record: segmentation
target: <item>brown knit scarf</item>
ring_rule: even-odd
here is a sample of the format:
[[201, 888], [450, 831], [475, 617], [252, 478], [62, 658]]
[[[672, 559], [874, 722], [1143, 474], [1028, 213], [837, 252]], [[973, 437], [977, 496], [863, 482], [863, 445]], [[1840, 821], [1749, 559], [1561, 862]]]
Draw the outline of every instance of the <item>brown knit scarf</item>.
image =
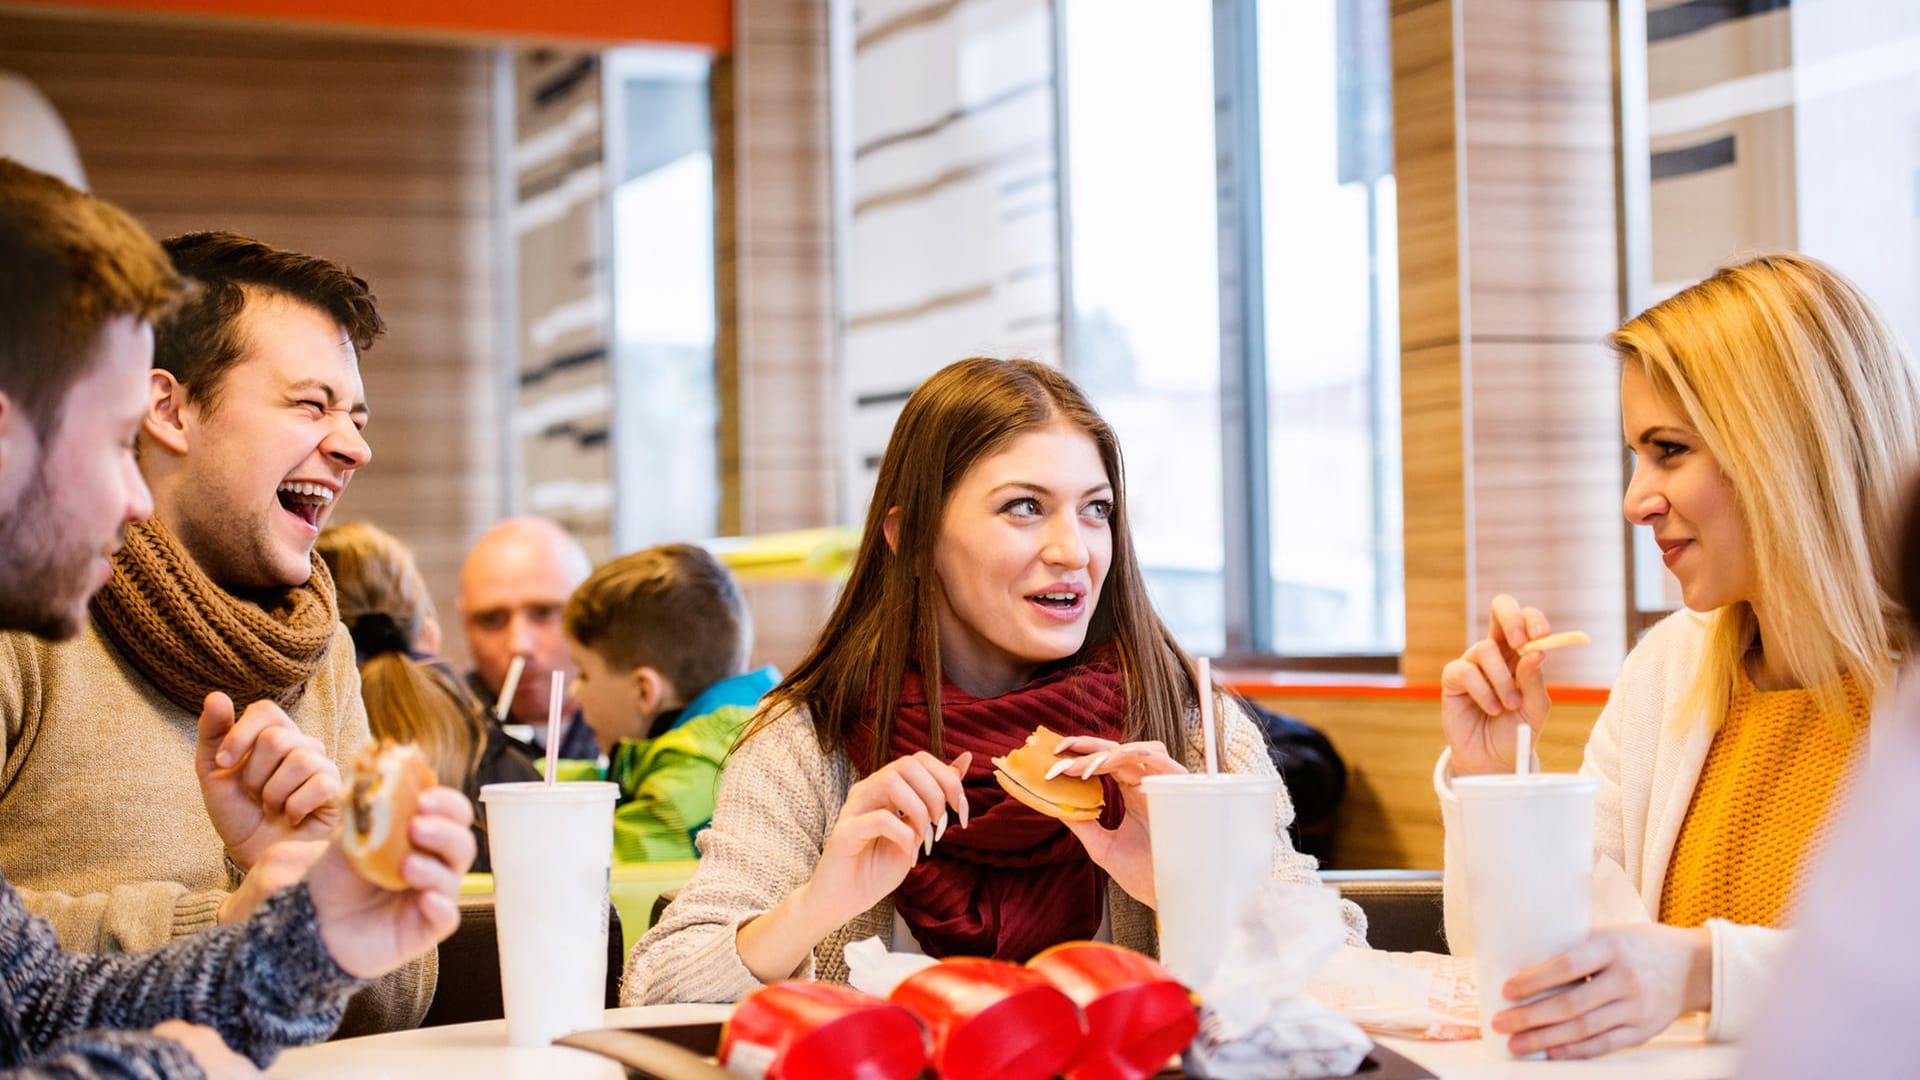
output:
[[109, 642], [170, 700], [197, 715], [208, 692], [221, 691], [232, 697], [237, 711], [262, 698], [291, 709], [325, 659], [338, 621], [334, 585], [323, 561], [315, 554], [311, 578], [304, 586], [261, 591], [244, 599], [213, 583], [174, 536], [157, 519], [129, 526], [108, 582], [91, 601], [93, 617]]

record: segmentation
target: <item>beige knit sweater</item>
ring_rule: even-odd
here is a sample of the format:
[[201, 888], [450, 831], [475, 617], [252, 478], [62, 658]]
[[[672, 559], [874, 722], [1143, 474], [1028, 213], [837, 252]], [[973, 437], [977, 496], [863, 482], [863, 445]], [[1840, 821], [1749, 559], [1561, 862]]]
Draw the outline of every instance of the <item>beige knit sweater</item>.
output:
[[[215, 925], [217, 907], [238, 880], [230, 875], [222, 841], [207, 816], [194, 767], [198, 718], [168, 700], [102, 637], [90, 619], [81, 635], [53, 644], [22, 633], [0, 634], [0, 714], [5, 720], [0, 765], [0, 866], [33, 913], [48, 918], [66, 949], [103, 952], [147, 950]], [[329, 656], [289, 715], [302, 731], [321, 740], [331, 758], [344, 765], [369, 738], [351, 638], [337, 625]], [[432, 998], [438, 961], [432, 952], [357, 997], [342, 1030], [392, 1030], [417, 1026]]]
[[[739, 958], [735, 942], [738, 926], [772, 908], [811, 875], [853, 779], [846, 753], [823, 754], [807, 713], [792, 709], [737, 749], [723, 773], [712, 825], [697, 838], [702, 859], [694, 875], [629, 957], [622, 989], [622, 1005], [735, 1001], [762, 985]], [[894, 923], [891, 900], [884, 900], [819, 943], [793, 978], [846, 982], [845, 945], [872, 935], [890, 939]], [[1262, 734], [1243, 712], [1230, 705], [1224, 712], [1223, 768], [1230, 772], [1275, 775]], [[1158, 954], [1154, 911], [1109, 884], [1108, 911], [1113, 942], [1152, 955]], [[1274, 878], [1295, 881], [1314, 881], [1315, 860], [1292, 849], [1285, 832], [1294, 811], [1283, 788], [1274, 810]], [[1354, 904], [1342, 902], [1350, 943], [1365, 944], [1365, 917]], [[1188, 716], [1188, 769], [1202, 768], [1198, 712]]]

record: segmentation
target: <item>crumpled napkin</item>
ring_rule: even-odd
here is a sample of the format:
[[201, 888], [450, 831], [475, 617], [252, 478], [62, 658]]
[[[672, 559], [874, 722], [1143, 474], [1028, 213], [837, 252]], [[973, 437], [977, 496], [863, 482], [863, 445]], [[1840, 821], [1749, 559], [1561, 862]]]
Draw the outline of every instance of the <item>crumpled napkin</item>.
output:
[[846, 944], [844, 951], [849, 970], [849, 983], [853, 988], [877, 997], [886, 998], [898, 984], [918, 971], [937, 963], [934, 958], [920, 954], [891, 952], [879, 936], [873, 936]]
[[1183, 1058], [1188, 1075], [1219, 1080], [1266, 1080], [1352, 1074], [1363, 1062], [1372, 1042], [1357, 1026], [1316, 1002], [1306, 988], [1314, 973], [1344, 945], [1345, 935], [1338, 894], [1328, 887], [1291, 882], [1271, 882], [1262, 889], [1229, 936], [1220, 966], [1201, 992], [1201, 1031]]

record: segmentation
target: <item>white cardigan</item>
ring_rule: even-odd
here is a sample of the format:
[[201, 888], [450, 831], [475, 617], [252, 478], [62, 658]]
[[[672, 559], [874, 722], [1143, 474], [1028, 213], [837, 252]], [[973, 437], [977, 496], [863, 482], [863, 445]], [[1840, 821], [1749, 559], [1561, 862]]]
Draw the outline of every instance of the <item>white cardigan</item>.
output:
[[[1637, 894], [1647, 921], [1657, 920], [1669, 862], [1713, 737], [1703, 719], [1681, 725], [1671, 719], [1687, 695], [1711, 626], [1709, 617], [1685, 609], [1659, 622], [1629, 654], [1585, 748], [1581, 773], [1597, 779], [1594, 832], [1596, 855], [1596, 913], [1609, 884], [1625, 880]], [[1712, 948], [1712, 1003], [1706, 1037], [1717, 1040], [1736, 1040], [1750, 1030], [1771, 972], [1787, 942], [1787, 931], [1709, 919]], [[1473, 949], [1457, 796], [1452, 792], [1450, 751], [1443, 751], [1433, 776], [1446, 832], [1444, 889], [1446, 933], [1453, 953], [1466, 955]]]

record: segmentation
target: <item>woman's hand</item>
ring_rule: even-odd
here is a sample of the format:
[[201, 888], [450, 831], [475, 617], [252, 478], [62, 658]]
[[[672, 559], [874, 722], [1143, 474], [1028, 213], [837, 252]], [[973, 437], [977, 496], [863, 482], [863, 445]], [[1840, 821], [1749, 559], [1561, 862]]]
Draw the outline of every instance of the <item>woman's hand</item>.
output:
[[1510, 1035], [1509, 1048], [1516, 1056], [1543, 1051], [1552, 1059], [1593, 1057], [1645, 1042], [1662, 1031], [1681, 1015], [1711, 1008], [1711, 937], [1705, 928], [1687, 929], [1658, 925], [1637, 925], [1595, 931], [1585, 943], [1543, 964], [1513, 976], [1500, 991], [1508, 1002], [1546, 993], [1550, 996], [1500, 1012], [1491, 1020], [1494, 1031]]
[[1056, 764], [1054, 773], [1081, 777], [1110, 776], [1116, 780], [1127, 814], [1116, 829], [1108, 830], [1097, 821], [1065, 821], [1091, 857], [1128, 895], [1152, 908], [1156, 905], [1147, 805], [1141, 782], [1147, 775], [1184, 774], [1187, 770], [1170, 756], [1160, 741], [1123, 743], [1086, 736], [1064, 739], [1052, 752], [1084, 755], [1076, 762]]
[[827, 909], [838, 914], [834, 927], [854, 917], [893, 892], [922, 854], [927, 853], [950, 825], [964, 825], [969, 811], [962, 781], [973, 755], [964, 752], [949, 765], [923, 750], [909, 757], [899, 758], [852, 785], [807, 886]]
[[1521, 608], [1511, 596], [1503, 594], [1493, 598], [1489, 636], [1473, 645], [1459, 658], [1448, 663], [1442, 671], [1442, 721], [1456, 776], [1513, 771], [1518, 724], [1525, 721], [1537, 735], [1545, 721], [1551, 705], [1542, 671], [1545, 652], [1522, 657], [1516, 651], [1528, 641], [1545, 636], [1551, 631], [1546, 617], [1535, 608]]
[[233, 1051], [213, 1028], [173, 1019], [162, 1022], [151, 1029], [154, 1035], [174, 1041], [183, 1046], [209, 1080], [244, 1080], [262, 1075], [250, 1060]]
[[965, 827], [970, 809], [961, 783], [972, 760], [971, 752], [961, 754], [948, 764], [924, 751], [895, 760], [851, 786], [810, 878], [771, 910], [741, 925], [736, 934], [736, 949], [743, 964], [764, 983], [790, 978], [814, 947], [832, 931], [873, 906], [898, 887], [914, 864], [952, 826]]

